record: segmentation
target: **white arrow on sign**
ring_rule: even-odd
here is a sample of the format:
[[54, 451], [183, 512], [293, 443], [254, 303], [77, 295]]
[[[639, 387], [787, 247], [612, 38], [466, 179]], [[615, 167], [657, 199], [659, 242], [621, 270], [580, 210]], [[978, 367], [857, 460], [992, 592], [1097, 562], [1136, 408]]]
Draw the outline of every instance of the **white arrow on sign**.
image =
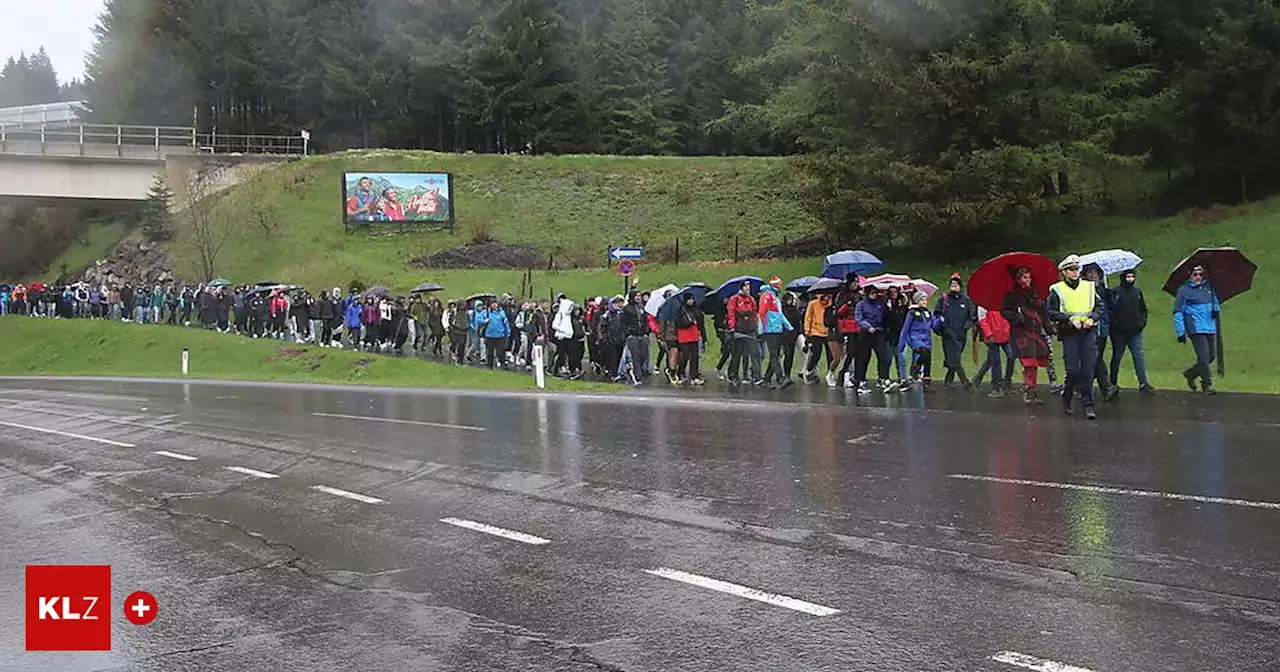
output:
[[611, 258], [616, 260], [631, 259], [643, 259], [643, 248], [611, 248], [609, 253]]

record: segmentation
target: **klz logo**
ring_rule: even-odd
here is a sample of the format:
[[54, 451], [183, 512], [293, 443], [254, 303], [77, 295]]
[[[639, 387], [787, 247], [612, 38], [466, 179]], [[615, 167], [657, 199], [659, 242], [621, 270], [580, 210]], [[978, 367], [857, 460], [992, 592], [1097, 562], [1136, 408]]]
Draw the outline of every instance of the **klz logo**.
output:
[[25, 615], [26, 619], [26, 651], [83, 651], [111, 649], [110, 599], [111, 589], [111, 567], [107, 565], [80, 566], [28, 565], [26, 569]]

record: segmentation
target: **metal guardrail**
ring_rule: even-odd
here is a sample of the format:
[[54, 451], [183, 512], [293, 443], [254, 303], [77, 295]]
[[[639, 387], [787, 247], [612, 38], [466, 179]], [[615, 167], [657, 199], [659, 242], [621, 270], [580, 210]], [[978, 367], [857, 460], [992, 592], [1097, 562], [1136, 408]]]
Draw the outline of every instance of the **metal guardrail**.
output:
[[241, 135], [213, 133], [202, 134], [192, 127], [85, 124], [43, 124], [37, 127], [0, 124], [0, 154], [134, 158], [162, 158], [167, 154], [257, 154], [305, 156], [308, 151], [308, 140], [305, 135], [293, 136]]

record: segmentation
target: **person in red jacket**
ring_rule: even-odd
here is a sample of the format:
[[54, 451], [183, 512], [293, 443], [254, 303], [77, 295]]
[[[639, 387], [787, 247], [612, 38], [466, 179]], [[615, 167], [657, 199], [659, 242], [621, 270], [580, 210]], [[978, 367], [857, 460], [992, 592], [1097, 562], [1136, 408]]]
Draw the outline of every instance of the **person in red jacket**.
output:
[[856, 352], [861, 330], [855, 318], [855, 305], [864, 297], [858, 276], [850, 275], [847, 282], [847, 289], [838, 294], [836, 300], [836, 313], [839, 334], [844, 340], [844, 355], [841, 366], [836, 375], [836, 384], [851, 388], [857, 387], [851, 368]]
[[739, 385], [743, 378], [752, 375], [750, 364], [751, 352], [758, 347], [759, 322], [757, 314], [758, 306], [751, 294], [751, 284], [745, 281], [739, 291], [726, 302], [726, 323], [732, 339], [732, 354], [729, 366], [729, 385], [734, 386]]
[[[992, 398], [1002, 398], [1011, 385], [1014, 363], [1010, 342], [1011, 325], [999, 311], [979, 308], [979, 329], [987, 349], [987, 357], [973, 379], [974, 389], [978, 390], [982, 380], [989, 369], [992, 373], [992, 389], [988, 396]], [[1005, 361], [1005, 369], [1002, 377], [1002, 353]], [[976, 354], [977, 343], [975, 339], [974, 346]]]

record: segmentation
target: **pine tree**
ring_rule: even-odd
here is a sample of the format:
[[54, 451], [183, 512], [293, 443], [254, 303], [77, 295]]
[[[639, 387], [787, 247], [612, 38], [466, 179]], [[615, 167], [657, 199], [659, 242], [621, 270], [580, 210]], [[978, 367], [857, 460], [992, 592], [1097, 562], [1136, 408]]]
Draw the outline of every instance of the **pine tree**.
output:
[[162, 175], [157, 175], [154, 179], [141, 212], [140, 227], [143, 234], [147, 239], [156, 242], [162, 242], [172, 239], [173, 233], [171, 210], [173, 195]]

